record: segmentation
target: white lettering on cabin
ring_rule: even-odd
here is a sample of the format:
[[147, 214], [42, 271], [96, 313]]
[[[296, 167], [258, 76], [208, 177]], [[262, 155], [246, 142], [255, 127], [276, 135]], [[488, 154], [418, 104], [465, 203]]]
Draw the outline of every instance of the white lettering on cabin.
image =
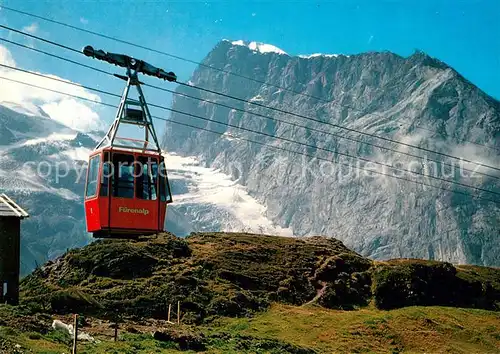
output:
[[122, 207], [119, 207], [119, 212], [122, 213], [129, 213], [138, 214], [142, 214], [146, 216], [150, 213], [150, 211], [146, 209], [142, 208], [143, 209], [133, 209], [126, 207]]

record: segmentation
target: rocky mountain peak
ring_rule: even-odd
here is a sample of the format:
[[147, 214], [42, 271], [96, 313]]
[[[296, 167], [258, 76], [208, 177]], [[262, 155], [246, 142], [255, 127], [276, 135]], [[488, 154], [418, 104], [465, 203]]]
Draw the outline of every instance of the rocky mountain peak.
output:
[[415, 52], [410, 56], [408, 58], [409, 61], [418, 65], [430, 66], [436, 68], [445, 70], [446, 69], [450, 69], [450, 66], [440, 60], [436, 58], [432, 57], [423, 51], [421, 50], [415, 50]]
[[[375, 258], [410, 257], [436, 259], [454, 262], [500, 265], [500, 250], [493, 240], [498, 234], [500, 207], [496, 204], [479, 199], [473, 189], [469, 197], [391, 178], [355, 177], [345, 180], [339, 174], [339, 163], [356, 164], [356, 159], [329, 154], [322, 150], [260, 136], [211, 122], [207, 123], [175, 113], [171, 117], [198, 127], [218, 130], [220, 135], [167, 125], [164, 146], [170, 151], [197, 157], [207, 165], [232, 175], [248, 189], [250, 193], [266, 206], [266, 216], [281, 226], [292, 229], [296, 235], [334, 235], [362, 254]], [[190, 80], [194, 85], [341, 126], [452, 155], [494, 166], [500, 166], [500, 118], [499, 102], [491, 98], [444, 63], [420, 51], [406, 58], [390, 52], [372, 52], [347, 56], [319, 55], [306, 58], [258, 52], [226, 41], [220, 43], [208, 54], [203, 63], [242, 75], [236, 76], [203, 67], [197, 68]], [[309, 120], [246, 103], [184, 87], [180, 91], [244, 110], [237, 111], [176, 96], [173, 104], [175, 109], [233, 125], [291, 139], [321, 148], [388, 164], [421, 165], [418, 158], [414, 163], [409, 156], [370, 146], [366, 142], [439, 161], [451, 162], [441, 156], [335, 128]], [[499, 179], [456, 175], [454, 181], [500, 193]], [[320, 174], [321, 161], [317, 158], [331, 159], [335, 175]], [[264, 146], [227, 138], [227, 133], [265, 142]], [[464, 189], [432, 178], [432, 185], [459, 191]], [[273, 150], [272, 145], [307, 153], [307, 157]], [[306, 128], [294, 127], [271, 118], [302, 125]], [[410, 173], [408, 178], [429, 182]], [[259, 81], [248, 80], [240, 76], [250, 77]], [[357, 143], [345, 138], [357, 138]], [[266, 117], [258, 117], [251, 113], [257, 113]], [[259, 82], [273, 83], [274, 87]], [[487, 170], [494, 176], [496, 171]]]

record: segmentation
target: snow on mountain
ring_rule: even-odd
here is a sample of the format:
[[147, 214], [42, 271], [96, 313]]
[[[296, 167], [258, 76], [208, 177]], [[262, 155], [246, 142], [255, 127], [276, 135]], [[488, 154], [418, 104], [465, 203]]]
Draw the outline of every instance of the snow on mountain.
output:
[[[74, 100], [65, 95], [24, 85], [3, 79], [0, 88], [0, 191], [7, 193], [29, 212], [30, 218], [23, 222], [22, 232], [21, 269], [23, 275], [32, 270], [36, 264], [41, 264], [51, 257], [58, 256], [70, 248], [82, 246], [91, 240], [85, 229], [85, 218], [82, 202], [87, 157], [89, 153], [96, 143], [93, 133], [90, 137], [84, 133], [102, 130], [104, 125], [99, 116], [99, 112], [94, 104]], [[0, 75], [6, 78], [76, 95], [96, 102], [100, 102], [100, 97], [81, 87], [32, 75], [6, 68], [1, 68]], [[7, 48], [0, 46], [0, 63], [16, 68], [16, 62]]]
[[63, 155], [74, 161], [87, 161], [89, 156], [92, 151], [92, 149], [84, 147], [75, 147], [77, 148], [70, 149], [62, 152], [62, 156]]
[[348, 55], [340, 54], [331, 54], [313, 53], [315, 54], [305, 55], [298, 55], [298, 57], [308, 59], [319, 57], [322, 57], [329, 58], [342, 56], [349, 57]]
[[[222, 42], [228, 42], [234, 45], [245, 47], [255, 52], [264, 53], [262, 54], [269, 53], [275, 53], [290, 56], [287, 52], [271, 44], [262, 43], [253, 41], [249, 42], [241, 39], [236, 41], [231, 41], [227, 39], [223, 39]], [[302, 54], [296, 55], [300, 58], [307, 59], [317, 58], [319, 57], [330, 58], [336, 58], [340, 56], [349, 57], [349, 55], [339, 54], [331, 54], [316, 53], [312, 54]]]
[[256, 52], [265, 53], [275, 53], [283, 55], [288, 55], [286, 52], [279, 48], [273, 45], [254, 41], [248, 42], [242, 40], [238, 40], [236, 41], [232, 41], [231, 44], [234, 45], [241, 46], [245, 46], [249, 48], [251, 50]]
[[[277, 54], [290, 56], [288, 53], [277, 47], [273, 45], [254, 41], [247, 41], [241, 40], [231, 41], [223, 38], [223, 42], [228, 42], [236, 46], [242, 46], [246, 47], [255, 52], [264, 53], [262, 54], [269, 53], [277, 53]], [[331, 58], [335, 58], [340, 56], [349, 57], [349, 55], [339, 54], [330, 54], [316, 53], [307, 55], [301, 54], [296, 56], [305, 59], [310, 59], [320, 57]]]
[[66, 249], [83, 245], [90, 242], [85, 227], [82, 199], [88, 154], [96, 143], [94, 139], [47, 117], [22, 114], [20, 109], [12, 110], [0, 104], [0, 192], [4, 192], [13, 198], [29, 212], [30, 218], [23, 222], [22, 235], [22, 274], [28, 272], [37, 264], [44, 263], [50, 256], [62, 254]]
[[77, 134], [76, 132], [72, 134], [57, 133], [53, 133], [46, 137], [43, 137], [31, 139], [25, 141], [21, 143], [21, 146], [36, 145], [43, 143], [48, 143], [52, 142], [63, 141], [72, 140], [76, 138]]
[[[64, 160], [66, 163], [65, 168], [73, 168], [82, 161], [86, 161], [93, 145], [87, 142], [86, 146], [80, 146], [81, 133], [77, 132], [57, 123], [52, 125], [52, 132], [37, 128], [45, 123], [54, 121], [46, 118], [23, 116], [7, 109], [7, 108], [0, 106], [0, 136], [3, 130], [14, 131], [24, 131], [23, 135], [19, 134], [10, 145], [6, 140], [1, 141], [0, 156], [0, 171], [6, 179], [6, 184], [0, 183], [0, 188], [5, 191], [18, 190], [22, 187], [26, 192], [35, 191], [43, 191], [58, 194], [58, 186], [53, 184], [55, 177], [54, 164]], [[26, 124], [31, 124], [32, 132], [25, 131]], [[87, 140], [96, 143], [89, 136]], [[8, 119], [9, 115], [18, 119]], [[70, 195], [64, 191], [63, 195]], [[71, 199], [75, 199], [72, 194]]]
[[3, 106], [8, 108], [14, 111], [25, 115], [32, 116], [43, 116], [48, 117], [41, 107], [29, 102], [24, 102], [22, 105], [14, 102], [3, 101], [2, 104]]
[[[216, 169], [204, 167], [196, 157], [184, 157], [174, 154], [166, 154], [166, 161], [173, 192], [174, 203], [169, 206], [169, 212], [185, 215], [191, 229], [183, 232], [185, 233], [195, 231], [219, 231], [236, 232], [240, 231], [288, 236], [293, 236], [293, 231], [289, 228], [283, 228], [273, 223], [265, 217], [266, 209], [258, 200], [248, 194], [247, 190], [230, 176]], [[167, 229], [169, 229], [169, 221], [167, 221]]]

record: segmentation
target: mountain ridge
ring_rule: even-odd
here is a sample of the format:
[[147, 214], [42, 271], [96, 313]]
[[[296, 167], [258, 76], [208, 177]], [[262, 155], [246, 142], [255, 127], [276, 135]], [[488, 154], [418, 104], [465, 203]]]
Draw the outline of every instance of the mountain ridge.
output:
[[[206, 57], [189, 80], [193, 85], [287, 111], [401, 142], [495, 166], [500, 164], [499, 154], [491, 149], [500, 149], [500, 105], [496, 100], [473, 85], [448, 65], [421, 52], [405, 58], [392, 53], [368, 53], [347, 57], [318, 57], [307, 59], [270, 53], [260, 54], [242, 46], [221, 42]], [[257, 137], [265, 146], [227, 138], [227, 134], [255, 139], [253, 134], [173, 113], [171, 118], [199, 127], [219, 131], [220, 135], [180, 128], [167, 125], [163, 143], [167, 150], [200, 158], [208, 167], [219, 168], [245, 185], [253, 195], [267, 207], [267, 216], [282, 227], [291, 227], [297, 235], [324, 234], [336, 236], [362, 254], [381, 259], [400, 257], [433, 258], [459, 263], [499, 265], [500, 253], [494, 241], [499, 229], [500, 211], [497, 206], [451, 193], [441, 193], [391, 179], [373, 178], [371, 183], [355, 176], [352, 181], [341, 184], [338, 176], [301, 176], [301, 169], [315, 173], [321, 165], [314, 159], [302, 159], [272, 149], [272, 144], [295, 151], [298, 147], [288, 142], [277, 142], [267, 137]], [[242, 109], [237, 111], [182, 97], [174, 97], [173, 108], [179, 111], [297, 141], [301, 141], [323, 148], [390, 163], [412, 164], [412, 160], [400, 154], [383, 152], [363, 142], [374, 143], [376, 138], [363, 136], [360, 143], [348, 143], [344, 140], [254, 116], [252, 112], [327, 131], [326, 126], [283, 113], [182, 86], [178, 92]], [[497, 179], [454, 176], [454, 180], [499, 192]], [[216, 72], [206, 66], [218, 67], [257, 80], [252, 81], [224, 72]], [[301, 147], [297, 150], [322, 158], [326, 155], [316, 149]], [[410, 153], [410, 147], [398, 145], [396, 150]], [[345, 158], [333, 156], [334, 162], [346, 162]], [[428, 167], [419, 163], [415, 168], [419, 172]], [[445, 183], [432, 180], [433, 185], [448, 187]], [[420, 128], [430, 129], [437, 133], [427, 133]], [[489, 145], [489, 151], [479, 145]], [[350, 194], [360, 196], [353, 200]], [[385, 142], [379, 145], [392, 146]]]
[[[473, 82], [468, 79], [461, 73], [445, 62], [436, 57], [434, 57], [424, 51], [416, 48], [413, 53], [407, 56], [404, 56], [388, 50], [360, 52], [361, 53], [344, 54], [340, 53], [336, 54], [318, 53], [309, 55], [303, 54], [291, 55], [286, 53], [286, 55], [293, 59], [297, 58], [307, 60], [321, 58], [321, 59], [336, 58], [342, 57], [355, 59], [358, 57], [369, 56], [386, 55], [411, 62], [414, 62], [439, 69], [451, 69], [460, 79], [465, 81], [472, 86], [476, 88]], [[217, 51], [219, 47], [225, 46], [236, 47], [245, 47], [252, 52], [257, 52], [248, 47], [248, 43], [258, 43], [273, 46], [272, 44], [268, 44], [252, 41], [243, 41], [246, 45], [234, 45], [234, 41], [227, 39], [223, 39], [217, 43], [212, 51], [213, 52]], [[480, 89], [482, 93], [490, 98], [495, 104], [500, 105], [500, 99], [497, 98]], [[203, 65], [205, 61], [210, 61], [210, 57], [206, 56], [202, 61]], [[267, 53], [271, 55], [278, 54], [271, 51]]]

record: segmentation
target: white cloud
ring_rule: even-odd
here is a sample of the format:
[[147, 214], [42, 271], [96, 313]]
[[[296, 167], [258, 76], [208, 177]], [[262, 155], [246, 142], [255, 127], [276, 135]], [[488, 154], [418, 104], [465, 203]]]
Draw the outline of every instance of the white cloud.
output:
[[88, 19], [87, 19], [83, 17], [82, 18], [81, 16], [80, 21], [82, 24], [87, 25], [89, 23]]
[[47, 103], [42, 105], [42, 109], [53, 119], [78, 131], [91, 131], [96, 130], [96, 127], [102, 129], [101, 122], [98, 114], [86, 105], [74, 99], [64, 99], [60, 101]]
[[14, 66], [16, 65], [14, 60], [9, 50], [3, 46], [0, 45], [0, 63], [5, 65]]
[[23, 27], [22, 30], [22, 31], [32, 34], [38, 33], [37, 32], [39, 28], [39, 27], [37, 23], [32, 23], [31, 25]]
[[[86, 131], [99, 130], [104, 128], [104, 123], [100, 120], [98, 115], [94, 110], [95, 106], [91, 103], [85, 103], [65, 95], [16, 83], [9, 81], [0, 79], [0, 103], [14, 103], [24, 107], [32, 107], [35, 105], [40, 107], [53, 119], [69, 127], [79, 131]], [[5, 68], [0, 68], [0, 76], [10, 79], [15, 80], [86, 98], [96, 102], [101, 102], [100, 97], [79, 86], [72, 85], [25, 73]], [[16, 67], [16, 63], [11, 54], [5, 47], [0, 46], [0, 63], [11, 66]], [[45, 75], [47, 76], [60, 79], [59, 77], [52, 75]]]

